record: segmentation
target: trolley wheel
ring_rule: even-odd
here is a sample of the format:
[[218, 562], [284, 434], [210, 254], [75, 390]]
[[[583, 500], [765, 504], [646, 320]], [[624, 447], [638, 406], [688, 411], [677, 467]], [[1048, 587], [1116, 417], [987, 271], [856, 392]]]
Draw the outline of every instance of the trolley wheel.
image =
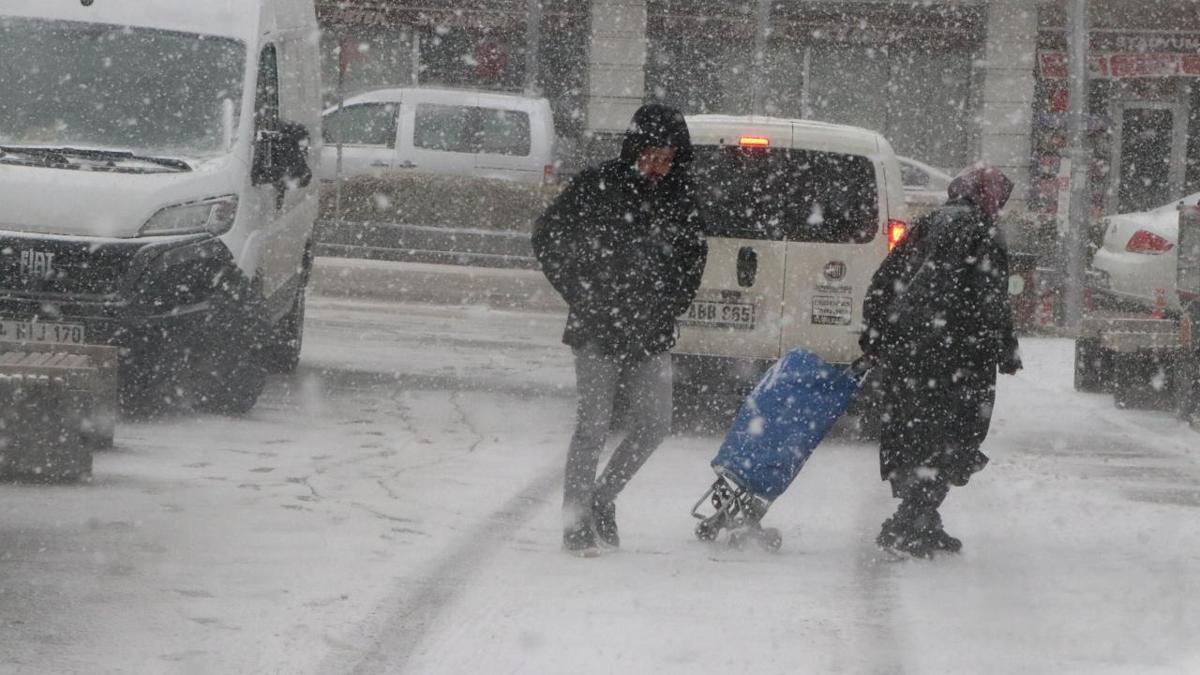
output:
[[759, 540], [764, 549], [770, 552], [778, 552], [782, 544], [782, 536], [780, 531], [775, 528], [764, 528], [759, 535]]
[[719, 526], [709, 520], [703, 520], [695, 527], [695, 535], [700, 541], [711, 542], [715, 540], [719, 532]]

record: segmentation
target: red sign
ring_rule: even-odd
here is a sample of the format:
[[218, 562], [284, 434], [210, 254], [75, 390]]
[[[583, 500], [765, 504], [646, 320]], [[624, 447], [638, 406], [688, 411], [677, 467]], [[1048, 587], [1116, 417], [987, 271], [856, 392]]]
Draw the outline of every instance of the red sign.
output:
[[[1089, 76], [1098, 79], [1159, 78], [1181, 76], [1200, 76], [1200, 56], [1171, 53], [1114, 53], [1098, 54], [1092, 53], [1089, 57]], [[1066, 54], [1062, 52], [1043, 51], [1038, 53], [1039, 70], [1043, 79], [1065, 79], [1069, 73]]]

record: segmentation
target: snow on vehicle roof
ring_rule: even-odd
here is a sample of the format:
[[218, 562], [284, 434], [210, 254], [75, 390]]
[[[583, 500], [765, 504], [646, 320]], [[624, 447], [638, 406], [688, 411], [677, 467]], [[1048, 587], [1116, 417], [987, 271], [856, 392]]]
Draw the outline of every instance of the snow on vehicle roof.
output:
[[[514, 92], [483, 89], [438, 87], [402, 87], [370, 90], [346, 97], [345, 104], [376, 102], [393, 102], [402, 100], [404, 95], [419, 92], [423, 94], [431, 94], [433, 98], [440, 99], [450, 102], [466, 97], [475, 96], [485, 96], [493, 100], [500, 100], [527, 107], [532, 104], [548, 106], [548, 100], [543, 97], [529, 96]], [[331, 112], [336, 106], [326, 111]]]
[[765, 116], [742, 116], [711, 114], [686, 116], [693, 142], [699, 144], [718, 144], [722, 135], [732, 133], [746, 134], [791, 132], [788, 146], [872, 155], [878, 154], [885, 149], [890, 152], [890, 146], [879, 133], [858, 127], [801, 119], [781, 118]]
[[144, 0], [96, 0], [88, 7], [77, 1], [57, 0], [50, 2], [43, 0], [5, 0], [0, 9], [0, 17], [38, 18], [156, 29], [235, 38], [248, 42], [256, 41], [262, 12], [262, 3], [249, 0], [206, 0], [198, 2], [149, 3]]

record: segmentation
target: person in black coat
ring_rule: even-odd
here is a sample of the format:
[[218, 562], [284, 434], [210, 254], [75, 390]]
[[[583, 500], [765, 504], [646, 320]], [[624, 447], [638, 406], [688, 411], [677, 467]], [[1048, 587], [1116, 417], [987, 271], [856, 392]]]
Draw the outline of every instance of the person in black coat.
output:
[[865, 356], [879, 368], [877, 383], [883, 411], [880, 457], [881, 474], [901, 502], [895, 514], [884, 522], [876, 542], [884, 548], [924, 558], [937, 551], [958, 552], [962, 542], [945, 532], [938, 509], [952, 486], [962, 486], [989, 461], [979, 448], [988, 433], [995, 396], [996, 373], [1015, 374], [1021, 367], [1008, 296], [1008, 259], [1005, 241], [994, 220], [1012, 190], [1012, 184], [999, 170], [977, 166], [952, 181], [947, 203], [916, 222], [906, 238], [891, 252], [872, 279], [864, 305], [865, 329], [860, 341]]
[[[597, 542], [619, 545], [613, 501], [669, 431], [671, 420], [671, 365], [669, 352], [676, 339], [676, 317], [686, 312], [698, 289], [707, 253], [701, 220], [687, 166], [692, 157], [690, 137], [682, 113], [664, 105], [647, 104], [635, 113], [618, 158], [579, 173], [539, 219], [532, 238], [533, 249], [547, 278], [570, 308], [562, 341], [574, 349], [579, 397], [576, 428], [568, 453], [564, 494], [564, 549], [585, 554], [594, 553]], [[631, 409], [630, 430], [598, 479], [596, 475], [599, 456], [605, 446], [617, 389], [621, 387]]]

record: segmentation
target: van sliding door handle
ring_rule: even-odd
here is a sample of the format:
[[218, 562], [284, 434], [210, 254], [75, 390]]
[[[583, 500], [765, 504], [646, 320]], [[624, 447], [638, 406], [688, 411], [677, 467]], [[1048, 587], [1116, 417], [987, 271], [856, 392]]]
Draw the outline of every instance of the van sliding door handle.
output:
[[417, 164], [407, 160], [398, 164], [397, 163], [397, 168], [408, 169], [417, 168]]
[[377, 160], [371, 163], [371, 167], [386, 168], [390, 167], [390, 163], [383, 161]]
[[739, 249], [737, 261], [737, 280], [740, 287], [750, 287], [754, 285], [758, 269], [758, 257], [756, 251], [750, 247], [743, 247]]

